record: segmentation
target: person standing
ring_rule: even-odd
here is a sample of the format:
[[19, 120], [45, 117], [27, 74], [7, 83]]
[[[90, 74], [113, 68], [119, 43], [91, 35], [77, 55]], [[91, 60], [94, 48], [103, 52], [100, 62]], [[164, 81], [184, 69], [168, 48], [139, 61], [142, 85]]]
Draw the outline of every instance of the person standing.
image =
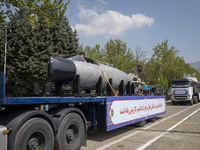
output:
[[85, 53], [83, 52], [81, 52], [80, 55], [82, 58], [85, 58]]

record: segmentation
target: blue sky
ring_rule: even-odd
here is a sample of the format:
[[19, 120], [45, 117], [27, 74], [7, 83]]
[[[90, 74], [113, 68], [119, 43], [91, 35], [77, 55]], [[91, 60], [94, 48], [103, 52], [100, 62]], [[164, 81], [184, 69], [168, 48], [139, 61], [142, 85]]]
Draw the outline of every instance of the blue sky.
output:
[[100, 44], [102, 49], [110, 38], [123, 40], [131, 50], [135, 53], [135, 49], [139, 46], [144, 51], [146, 51], [146, 58], [150, 58], [152, 56], [153, 52], [152, 48], [157, 45], [157, 43], [161, 44], [165, 40], [169, 40], [169, 46], [174, 46], [179, 51], [178, 55], [184, 58], [187, 63], [198, 61], [200, 61], [200, 0], [71, 0], [67, 10], [66, 15], [68, 17], [70, 25], [77, 30], [80, 44], [93, 47], [97, 44]]

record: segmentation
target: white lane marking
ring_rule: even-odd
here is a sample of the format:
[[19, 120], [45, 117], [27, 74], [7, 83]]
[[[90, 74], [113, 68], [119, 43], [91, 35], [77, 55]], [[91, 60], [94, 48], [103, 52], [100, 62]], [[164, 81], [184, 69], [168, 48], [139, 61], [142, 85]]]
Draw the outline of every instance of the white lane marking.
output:
[[132, 136], [141, 132], [142, 131], [137, 131], [135, 132], [134, 132], [117, 140], [114, 141], [108, 144], [96, 149], [97, 150], [103, 150], [119, 142], [121, 142], [121, 141], [126, 139]]
[[163, 132], [163, 133], [155, 137], [151, 140], [146, 143], [140, 147], [135, 150], [143, 150], [156, 141], [166, 134], [168, 133], [182, 123], [190, 117], [196, 113], [200, 110], [200, 108], [198, 109], [186, 117], [176, 124], [167, 130], [167, 132]]
[[198, 109], [186, 117], [176, 124], [167, 130], [168, 132], [172, 130], [182, 123], [190, 117], [196, 113], [200, 110], [200, 108]]
[[[103, 150], [113, 145], [119, 143], [117, 142], [121, 142], [121, 141], [126, 139], [132, 136], [141, 132], [143, 131], [137, 131], [135, 132], [134, 132], [128, 135], [116, 140], [105, 145], [96, 149], [97, 150]], [[195, 106], [200, 105], [200, 103], [196, 105], [194, 105], [183, 110], [179, 112], [164, 119], [163, 119], [159, 122], [157, 122], [144, 128], [141, 128], [145, 130], [150, 128], [158, 124], [162, 121], [164, 121], [173, 117], [183, 112], [188, 110], [189, 109], [193, 108]]]
[[[144, 128], [141, 128], [145, 130], [150, 128], [158, 124], [163, 121], [167, 120], [183, 112], [188, 110], [189, 109], [193, 108], [193, 107], [198, 105], [194, 105], [192, 106], [187, 108], [177, 113], [166, 118], [161, 120], [161, 121], [155, 123]], [[198, 104], [199, 106], [200, 104], [200, 103]]]

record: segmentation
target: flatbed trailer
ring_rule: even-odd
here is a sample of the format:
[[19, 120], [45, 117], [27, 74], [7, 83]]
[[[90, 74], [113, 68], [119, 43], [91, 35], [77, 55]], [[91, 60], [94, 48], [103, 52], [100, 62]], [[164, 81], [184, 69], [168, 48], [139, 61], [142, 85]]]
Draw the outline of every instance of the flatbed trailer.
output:
[[81, 146], [86, 145], [88, 128], [92, 131], [97, 130], [97, 127], [105, 126], [107, 131], [108, 131], [128, 125], [137, 123], [140, 127], [144, 125], [146, 120], [154, 121], [156, 117], [166, 113], [165, 96], [108, 96], [86, 97], [60, 97], [56, 96], [52, 97], [6, 97], [5, 78], [4, 73], [0, 73], [0, 146], [1, 144], [0, 150], [38, 150], [36, 149], [45, 150], [73, 150], [80, 149]]

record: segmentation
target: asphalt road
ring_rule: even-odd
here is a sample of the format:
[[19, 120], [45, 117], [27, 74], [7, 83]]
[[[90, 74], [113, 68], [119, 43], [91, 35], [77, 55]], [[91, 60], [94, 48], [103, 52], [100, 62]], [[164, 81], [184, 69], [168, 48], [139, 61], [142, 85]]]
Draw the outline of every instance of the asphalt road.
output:
[[87, 147], [83, 146], [80, 150], [135, 150], [133, 149], [140, 150], [196, 150], [200, 150], [200, 103], [193, 105], [186, 104], [182, 104], [172, 105], [169, 100], [166, 104], [166, 109], [167, 113], [161, 116], [154, 122], [149, 122], [143, 127], [137, 127], [133, 125], [128, 126], [111, 131], [107, 132], [105, 128], [98, 129], [98, 131], [94, 133], [88, 134]]

